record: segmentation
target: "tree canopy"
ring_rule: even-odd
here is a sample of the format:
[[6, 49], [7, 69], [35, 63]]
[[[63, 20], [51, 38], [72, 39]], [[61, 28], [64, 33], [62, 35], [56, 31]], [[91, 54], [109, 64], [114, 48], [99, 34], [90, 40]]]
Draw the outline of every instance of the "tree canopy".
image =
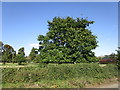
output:
[[18, 53], [15, 58], [14, 60], [17, 61], [18, 65], [21, 65], [23, 63], [21, 62], [26, 62], [25, 56], [24, 47], [21, 47], [18, 51]]
[[0, 41], [0, 46], [1, 50], [0, 51], [2, 52], [0, 52], [2, 56], [2, 60], [1, 61], [5, 64], [7, 62], [12, 62], [13, 58], [15, 58], [16, 52], [15, 52], [13, 47], [12, 46], [8, 44], [4, 44], [1, 42]]
[[98, 41], [96, 41], [96, 36], [92, 34], [91, 30], [88, 30], [87, 28], [89, 25], [94, 23], [94, 21], [88, 21], [87, 19], [79, 18], [74, 19], [70, 17], [65, 18], [55, 17], [52, 21], [48, 21], [49, 32], [44, 36], [45, 35], [39, 35], [38, 37], [38, 41], [40, 41], [40, 47], [39, 47], [41, 59], [44, 62], [58, 62], [56, 63], [70, 62], [74, 63], [75, 62], [93, 62], [95, 61], [95, 57], [94, 52], [91, 51], [96, 48], [98, 45], [97, 46]]
[[31, 50], [30, 54], [29, 55], [29, 56], [32, 62], [36, 57], [36, 56], [38, 53], [37, 49], [33, 47]]
[[19, 55], [25, 56], [24, 47], [22, 47], [18, 50], [18, 54], [21, 54]]

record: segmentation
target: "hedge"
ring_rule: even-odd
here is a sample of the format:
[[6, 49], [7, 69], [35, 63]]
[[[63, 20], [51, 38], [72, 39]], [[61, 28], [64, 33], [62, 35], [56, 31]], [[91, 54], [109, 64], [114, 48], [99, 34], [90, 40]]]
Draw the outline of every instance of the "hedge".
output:
[[48, 65], [40, 67], [32, 67], [16, 68], [4, 68], [2, 71], [2, 75], [3, 83], [9, 83], [26, 82], [40, 82], [42, 80], [64, 80], [74, 78], [86, 78], [84, 77], [88, 78], [105, 79], [116, 77], [118, 76], [118, 73], [117, 66], [109, 64], [107, 66], [103, 67], [101, 67], [97, 64], [69, 64], [53, 65], [49, 65], [48, 63]]

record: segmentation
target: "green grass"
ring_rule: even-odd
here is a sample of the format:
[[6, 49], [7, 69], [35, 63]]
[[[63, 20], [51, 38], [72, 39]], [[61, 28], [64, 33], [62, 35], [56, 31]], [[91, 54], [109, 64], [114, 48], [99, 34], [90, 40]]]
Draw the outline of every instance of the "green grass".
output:
[[26, 67], [36, 67], [40, 64], [36, 63], [32, 63], [26, 64], [25, 63], [21, 65], [18, 65], [18, 63], [5, 63], [7, 64], [0, 63], [0, 68], [13, 68]]

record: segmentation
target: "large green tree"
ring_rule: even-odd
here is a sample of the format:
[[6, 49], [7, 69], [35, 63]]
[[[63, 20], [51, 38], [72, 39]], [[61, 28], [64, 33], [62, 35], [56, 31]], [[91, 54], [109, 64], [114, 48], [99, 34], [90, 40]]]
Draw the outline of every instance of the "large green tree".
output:
[[65, 18], [55, 17], [52, 21], [48, 21], [49, 31], [46, 35], [47, 36], [40, 35], [39, 34], [38, 39], [40, 42], [40, 46], [39, 51], [40, 49], [40, 55], [41, 57], [43, 62], [55, 62], [59, 63], [68, 62], [74, 63], [75, 62], [94, 62], [95, 60], [94, 52], [91, 51], [96, 48], [98, 45], [97, 46], [96, 36], [92, 34], [91, 30], [88, 30], [87, 28], [89, 25], [94, 23], [94, 21], [88, 21], [87, 19], [79, 18], [74, 19], [70, 17]]

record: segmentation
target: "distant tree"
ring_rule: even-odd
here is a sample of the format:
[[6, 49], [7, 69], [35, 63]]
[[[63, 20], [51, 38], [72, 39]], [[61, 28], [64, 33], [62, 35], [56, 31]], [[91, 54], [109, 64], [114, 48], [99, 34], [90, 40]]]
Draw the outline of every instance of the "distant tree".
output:
[[15, 58], [14, 57], [14, 61], [17, 61], [18, 65], [20, 65], [24, 62], [26, 62], [26, 60], [24, 56], [20, 54], [17, 54]]
[[19, 66], [20, 64], [21, 66], [22, 62], [26, 62], [25, 56], [24, 47], [20, 48], [20, 50], [19, 48], [18, 53], [15, 58], [15, 62], [16, 60]]
[[12, 46], [11, 46], [7, 44], [6, 43], [3, 47], [2, 57], [2, 61], [5, 65], [5, 62], [9, 62], [9, 63], [13, 61], [11, 60], [15, 57], [15, 53], [13, 56], [13, 52], [15, 52]]
[[70, 62], [72, 63], [77, 62], [92, 62], [96, 61], [95, 57], [94, 52], [91, 51], [96, 48], [98, 46], [97, 44], [98, 42], [96, 40], [97, 37], [94, 35], [93, 35], [91, 31], [86, 28], [89, 26], [89, 25], [94, 23], [94, 21], [88, 21], [87, 19], [79, 18], [74, 19], [70, 17], [64, 18], [56, 17], [54, 18], [53, 18], [52, 22], [48, 21], [49, 31], [46, 35], [47, 36], [39, 35], [38, 37], [38, 41], [40, 41], [40, 45], [39, 49], [40, 53], [40, 57], [42, 58], [42, 61], [47, 63], [50, 62], [55, 62], [59, 63]]
[[109, 58], [116, 59], [117, 59], [117, 54], [113, 53], [109, 55]]
[[18, 54], [21, 54], [19, 55], [25, 56], [24, 47], [22, 47], [18, 50]]
[[30, 54], [29, 55], [29, 56], [32, 62], [36, 57], [36, 56], [38, 53], [37, 49], [33, 47], [31, 50]]

